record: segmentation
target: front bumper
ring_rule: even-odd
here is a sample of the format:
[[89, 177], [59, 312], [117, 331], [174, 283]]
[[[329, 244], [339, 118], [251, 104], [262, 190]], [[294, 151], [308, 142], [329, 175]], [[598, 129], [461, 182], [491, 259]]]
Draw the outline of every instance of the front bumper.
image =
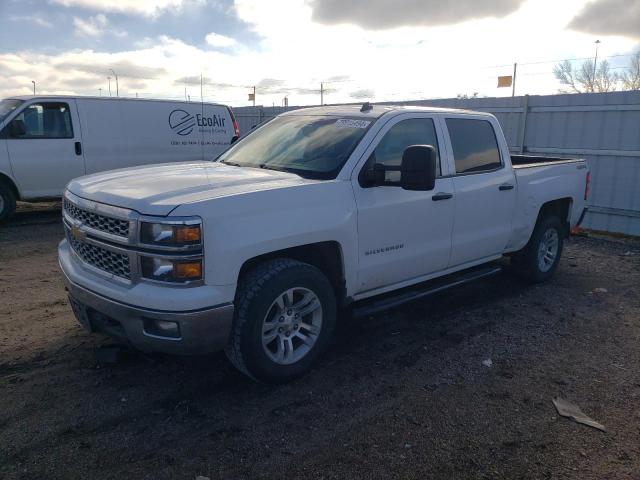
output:
[[[132, 306], [104, 297], [73, 282], [61, 266], [64, 283], [69, 294], [74, 313], [80, 324], [88, 330], [103, 332], [119, 341], [130, 345], [142, 351], [189, 355], [210, 353], [221, 350], [226, 346], [231, 329], [234, 312], [233, 304], [229, 303], [209, 308], [182, 312], [154, 310]], [[156, 321], [165, 321], [178, 323], [180, 335], [176, 338], [149, 333], [145, 327]]]

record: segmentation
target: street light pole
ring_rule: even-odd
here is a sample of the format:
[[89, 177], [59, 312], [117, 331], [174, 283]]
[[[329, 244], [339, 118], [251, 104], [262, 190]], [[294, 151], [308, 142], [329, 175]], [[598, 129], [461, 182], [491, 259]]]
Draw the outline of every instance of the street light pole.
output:
[[119, 92], [118, 77], [116, 73], [113, 69], [109, 69], [113, 74], [115, 78], [116, 84], [116, 96], [119, 97]]
[[325, 105], [324, 104], [323, 99], [324, 93], [324, 89], [323, 82], [321, 82], [320, 87], [321, 102], [321, 106]]
[[107, 77], [108, 81], [108, 86], [109, 94], [110, 98], [112, 96], [111, 93], [111, 86], [110, 82], [111, 78], [110, 76]]
[[33, 87], [33, 94], [35, 97], [36, 93], [36, 82], [32, 80], [31, 83], [32, 81]]
[[99, 95], [101, 98], [102, 94], [102, 89], [103, 88], [99, 87]]

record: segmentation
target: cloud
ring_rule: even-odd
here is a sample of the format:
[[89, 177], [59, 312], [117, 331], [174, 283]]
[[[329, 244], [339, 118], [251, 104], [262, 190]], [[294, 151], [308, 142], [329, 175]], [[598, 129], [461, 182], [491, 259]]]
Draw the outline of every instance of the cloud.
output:
[[[229, 83], [219, 82], [208, 76], [203, 76], [202, 81], [204, 85], [218, 89], [243, 88], [249, 88], [246, 87]], [[197, 75], [190, 76], [186, 76], [178, 78], [174, 81], [174, 85], [186, 85], [199, 86], [201, 81], [201, 77]]]
[[78, 17], [73, 17], [73, 22], [75, 29], [75, 33], [80, 36], [99, 37], [103, 35], [108, 24], [108, 18], [103, 14], [99, 14], [84, 20]]
[[23, 16], [15, 15], [9, 17], [11, 21], [18, 22], [27, 22], [40, 27], [48, 28], [52, 28], [53, 24], [40, 16], [40, 15], [37, 14], [33, 15], [21, 15]]
[[360, 100], [361, 99], [371, 99], [375, 97], [375, 93], [374, 90], [370, 89], [361, 89], [354, 91], [350, 92], [349, 96], [352, 98]]
[[594, 34], [609, 35], [617, 35], [640, 39], [640, 0], [597, 0], [587, 4], [584, 8], [569, 24], [569, 28], [580, 31]]
[[341, 24], [354, 24], [366, 29], [381, 30], [407, 26], [431, 26], [447, 24], [453, 24], [476, 18], [495, 17], [503, 17], [515, 11], [523, 4], [525, 0], [458, 0], [454, 1], [432, 0], [309, 0], [309, 4], [313, 10], [312, 19], [318, 23], [330, 25]]
[[139, 14], [150, 17], [156, 16], [168, 9], [180, 9], [188, 0], [51, 0], [51, 2], [67, 7], [78, 7], [96, 11], [107, 12], [135, 14]]
[[124, 60], [109, 61], [111, 57], [106, 57], [103, 62], [99, 58], [87, 59], [84, 56], [77, 59], [54, 62], [56, 68], [67, 71], [72, 71], [104, 77], [109, 74], [110, 69], [115, 70], [118, 75], [123, 77], [141, 79], [155, 79], [167, 74], [166, 68], [155, 66], [145, 66], [128, 59]]
[[212, 32], [206, 35], [205, 40], [207, 44], [213, 47], [230, 47], [236, 45], [236, 40], [230, 37]]

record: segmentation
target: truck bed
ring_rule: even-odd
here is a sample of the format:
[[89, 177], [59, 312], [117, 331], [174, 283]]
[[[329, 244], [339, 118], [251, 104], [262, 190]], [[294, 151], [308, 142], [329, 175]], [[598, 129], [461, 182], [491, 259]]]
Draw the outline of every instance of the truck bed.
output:
[[527, 168], [541, 166], [545, 164], [557, 164], [570, 163], [583, 162], [583, 159], [553, 157], [539, 156], [533, 155], [511, 154], [511, 160], [513, 168]]

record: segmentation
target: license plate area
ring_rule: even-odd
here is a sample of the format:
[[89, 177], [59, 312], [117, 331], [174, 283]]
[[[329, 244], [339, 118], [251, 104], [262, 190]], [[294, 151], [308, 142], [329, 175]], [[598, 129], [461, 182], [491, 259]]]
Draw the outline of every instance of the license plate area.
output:
[[93, 332], [94, 330], [91, 323], [88, 312], [87, 307], [83, 304], [79, 302], [70, 295], [69, 296], [69, 301], [74, 314], [77, 320], [85, 330], [89, 332]]

